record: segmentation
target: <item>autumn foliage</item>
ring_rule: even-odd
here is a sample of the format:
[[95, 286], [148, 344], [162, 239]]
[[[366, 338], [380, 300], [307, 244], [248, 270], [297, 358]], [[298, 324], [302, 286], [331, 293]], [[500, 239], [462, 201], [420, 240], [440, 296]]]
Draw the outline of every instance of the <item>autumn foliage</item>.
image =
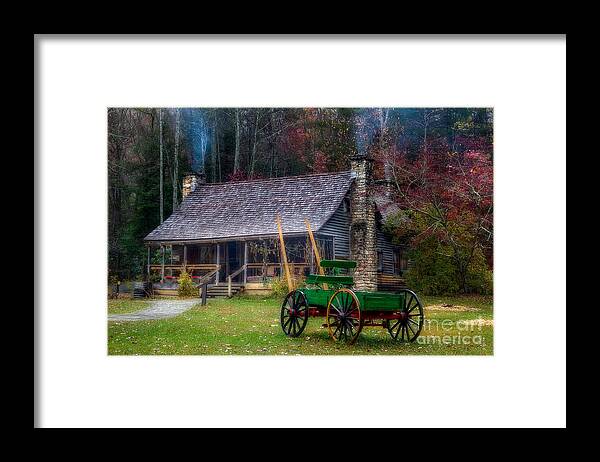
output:
[[[108, 108], [109, 240], [109, 273], [123, 279], [143, 277], [146, 258], [143, 237], [161, 222], [160, 203], [164, 205], [164, 217], [168, 217], [181, 199], [181, 183], [184, 172], [203, 170], [209, 183], [243, 181], [350, 169], [350, 157], [358, 153], [369, 154], [375, 161], [375, 179], [389, 187], [379, 195], [387, 197], [397, 212], [387, 219], [385, 229], [411, 250], [412, 269], [405, 275], [413, 287], [426, 284], [425, 292], [486, 291], [491, 279], [493, 228], [492, 110], [483, 108], [191, 108], [158, 110], [154, 108]], [[175, 129], [180, 119], [180, 132]]]
[[[447, 284], [447, 291], [473, 292], [490, 292], [491, 274], [479, 275], [476, 284], [471, 283], [474, 279], [474, 273], [491, 271], [493, 234], [493, 167], [490, 155], [477, 151], [453, 152], [441, 149], [422, 151], [414, 160], [402, 153], [392, 152], [386, 160], [391, 167], [393, 199], [400, 207], [401, 211], [388, 222], [388, 230], [394, 233], [397, 239], [411, 247], [416, 261], [414, 272], [419, 272], [419, 257], [430, 258], [432, 253], [450, 265], [452, 283]], [[439, 269], [441, 263], [437, 262], [432, 266]]]

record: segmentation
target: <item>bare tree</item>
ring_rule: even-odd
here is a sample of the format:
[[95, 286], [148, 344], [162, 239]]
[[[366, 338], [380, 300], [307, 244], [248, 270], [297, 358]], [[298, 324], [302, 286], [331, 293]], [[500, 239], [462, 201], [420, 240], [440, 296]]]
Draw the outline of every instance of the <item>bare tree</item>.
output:
[[235, 108], [235, 122], [236, 126], [235, 135], [235, 145], [234, 164], [233, 173], [235, 173], [239, 170], [240, 162], [240, 112], [239, 108]]
[[173, 205], [172, 210], [175, 211], [178, 205], [178, 181], [179, 171], [178, 173], [179, 165], [179, 153], [180, 131], [180, 108], [176, 109], [175, 128], [175, 143], [174, 152], [173, 175]]
[[269, 112], [270, 118], [269, 122], [270, 132], [269, 140], [270, 150], [270, 170], [269, 177], [273, 177], [274, 172], [275, 158], [275, 146], [274, 135], [273, 135], [275, 131], [274, 126], [275, 120], [274, 113], [274, 109], [271, 107]]
[[159, 176], [160, 206], [160, 223], [164, 222], [164, 215], [163, 192], [164, 187], [163, 182], [163, 135], [162, 112], [162, 107], [159, 110], [159, 145], [160, 165], [159, 169], [160, 171]]
[[258, 107], [256, 110], [254, 132], [253, 142], [252, 146], [250, 164], [249, 173], [249, 177], [252, 178], [254, 174], [255, 164], [256, 166], [257, 146], [258, 142], [257, 137], [259, 129], [258, 125], [259, 125], [260, 110]]
[[211, 149], [211, 178], [213, 182], [217, 182], [217, 112], [215, 109], [213, 112], [212, 136]]

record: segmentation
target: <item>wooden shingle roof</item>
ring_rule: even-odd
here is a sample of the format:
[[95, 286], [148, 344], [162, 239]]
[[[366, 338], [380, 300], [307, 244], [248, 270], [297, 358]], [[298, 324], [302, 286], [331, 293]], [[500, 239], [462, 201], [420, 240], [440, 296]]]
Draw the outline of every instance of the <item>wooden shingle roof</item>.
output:
[[199, 184], [194, 191], [185, 198], [178, 209], [159, 226], [145, 237], [145, 241], [166, 241], [211, 240], [255, 236], [275, 235], [277, 231], [275, 218], [277, 213], [281, 214], [283, 233], [306, 233], [304, 218], [309, 220], [313, 231], [318, 231], [337, 209], [352, 184], [353, 174], [349, 171], [345, 172], [328, 173], [237, 182], [210, 184]]

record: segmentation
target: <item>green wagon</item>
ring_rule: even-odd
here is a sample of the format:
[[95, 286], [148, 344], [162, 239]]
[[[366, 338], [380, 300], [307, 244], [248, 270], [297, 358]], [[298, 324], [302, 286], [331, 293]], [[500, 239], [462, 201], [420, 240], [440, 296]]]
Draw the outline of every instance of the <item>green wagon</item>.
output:
[[335, 275], [308, 275], [305, 281], [305, 287], [294, 290], [285, 296], [281, 309], [281, 325], [285, 334], [291, 337], [297, 337], [304, 331], [309, 317], [323, 317], [330, 336], [337, 341], [346, 341], [351, 344], [355, 342], [364, 327], [384, 327], [393, 339], [402, 342], [414, 342], [422, 330], [424, 319], [423, 308], [416, 294], [410, 290], [404, 289], [396, 293], [356, 291], [352, 289], [354, 282], [352, 276], [340, 275], [340, 270], [356, 268], [356, 262], [343, 260], [322, 260], [320, 264], [322, 268], [331, 268]]

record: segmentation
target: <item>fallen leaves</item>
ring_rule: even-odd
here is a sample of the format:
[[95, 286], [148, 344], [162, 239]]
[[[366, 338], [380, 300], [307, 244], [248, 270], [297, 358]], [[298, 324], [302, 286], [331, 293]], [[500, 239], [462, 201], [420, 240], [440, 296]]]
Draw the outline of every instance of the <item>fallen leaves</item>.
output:
[[479, 319], [469, 320], [462, 320], [458, 322], [460, 322], [467, 326], [474, 326], [478, 327], [489, 326], [493, 326], [493, 321], [492, 319], [488, 319], [478, 318]]
[[434, 305], [428, 305], [424, 307], [424, 311], [438, 311], [459, 312], [476, 312], [481, 310], [480, 309], [461, 305], [436, 304]]

